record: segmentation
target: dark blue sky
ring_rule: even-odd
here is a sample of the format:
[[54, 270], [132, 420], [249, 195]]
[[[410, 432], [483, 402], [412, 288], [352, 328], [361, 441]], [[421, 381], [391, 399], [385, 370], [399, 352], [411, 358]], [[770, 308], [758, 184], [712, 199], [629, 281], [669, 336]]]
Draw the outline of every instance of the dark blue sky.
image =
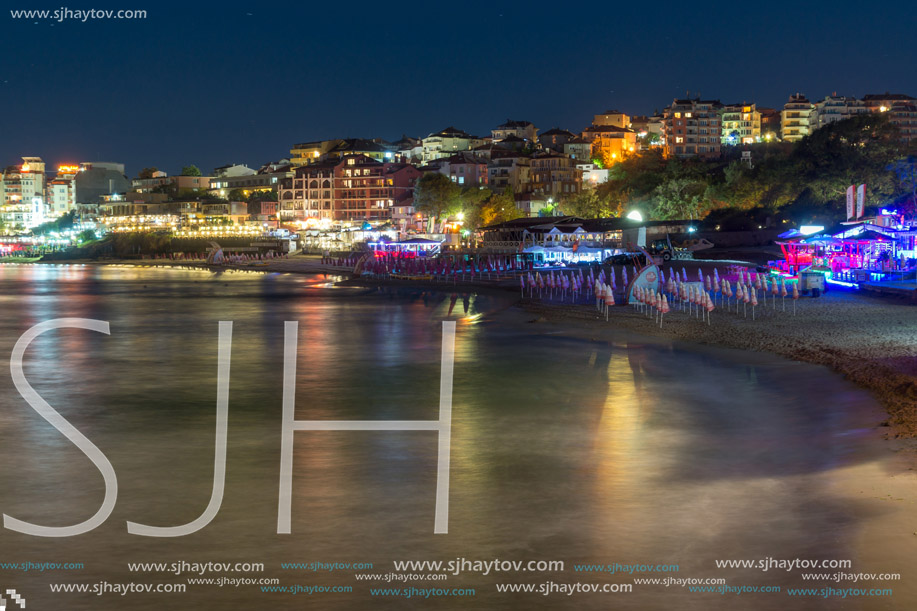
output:
[[145, 21], [99, 20], [86, 23], [12, 19], [7, 8], [61, 8], [57, 5], [11, 0], [0, 17], [0, 108], [4, 109], [0, 163], [16, 163], [22, 155], [40, 155], [48, 162], [121, 161], [132, 177], [145, 165], [176, 172], [183, 164], [196, 163], [206, 172], [227, 162], [257, 164], [287, 156], [291, 143], [325, 138], [422, 136], [451, 124], [481, 136], [507, 118], [532, 120], [542, 131], [555, 125], [577, 131], [589, 124], [592, 115], [612, 107], [633, 114], [647, 114], [689, 91], [727, 102], [747, 100], [775, 108], [796, 90], [816, 99], [835, 91], [844, 96], [889, 91], [917, 95], [913, 26], [917, 17], [914, 0], [759, 3], [717, 2], [696, 3], [466, 2], [226, 2], [206, 7], [137, 0], [69, 6], [75, 8], [147, 9]]

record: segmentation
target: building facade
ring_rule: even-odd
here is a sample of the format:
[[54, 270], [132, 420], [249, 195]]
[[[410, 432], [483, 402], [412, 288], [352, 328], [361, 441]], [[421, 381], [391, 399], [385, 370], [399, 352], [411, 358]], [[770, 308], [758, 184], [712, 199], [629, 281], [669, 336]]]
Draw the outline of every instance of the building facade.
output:
[[725, 105], [721, 110], [721, 144], [726, 145], [744, 145], [757, 143], [762, 141], [762, 117], [755, 104], [748, 104], [744, 103]]
[[562, 196], [572, 195], [580, 191], [582, 186], [582, 173], [576, 166], [576, 160], [559, 154], [550, 153], [531, 157], [530, 190], [532, 194], [559, 201]]
[[493, 142], [497, 143], [511, 136], [527, 142], [531, 145], [537, 142], [537, 135], [538, 129], [530, 122], [527, 121], [509, 120], [498, 126], [491, 131]]
[[462, 152], [433, 161], [430, 165], [436, 168], [438, 172], [447, 176], [455, 183], [460, 186], [486, 186], [489, 182], [487, 160], [468, 152]]
[[675, 99], [671, 106], [667, 108], [664, 114], [665, 138], [665, 151], [668, 156], [683, 157], [699, 156], [704, 157], [716, 157], [720, 155], [722, 131], [719, 112], [723, 105], [717, 100]]
[[449, 156], [461, 151], [468, 151], [484, 144], [486, 140], [471, 135], [459, 129], [451, 126], [432, 134], [422, 139], [423, 152], [422, 157], [423, 163], [428, 163], [436, 159]]
[[889, 121], [899, 128], [902, 140], [908, 144], [917, 141], [917, 98], [904, 94], [894, 94], [887, 92], [883, 94], [866, 94], [863, 99], [867, 109], [871, 112], [888, 113]]
[[835, 93], [816, 103], [809, 117], [809, 134], [815, 130], [835, 122], [848, 119], [854, 116], [868, 112], [865, 102], [856, 98], [839, 96]]
[[564, 144], [576, 138], [576, 134], [564, 129], [557, 128], [553, 128], [546, 131], [538, 136], [538, 143], [542, 149], [549, 150], [560, 153], [564, 153]]
[[785, 104], [781, 113], [781, 139], [788, 142], [795, 142], [800, 140], [810, 134], [810, 120], [815, 106], [802, 94], [797, 93], [790, 96], [789, 101]]

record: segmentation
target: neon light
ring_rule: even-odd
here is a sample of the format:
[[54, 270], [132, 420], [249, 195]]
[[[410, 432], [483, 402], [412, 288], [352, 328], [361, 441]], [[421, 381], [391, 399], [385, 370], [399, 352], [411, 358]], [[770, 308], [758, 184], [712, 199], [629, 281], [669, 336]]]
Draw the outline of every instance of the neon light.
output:
[[827, 283], [846, 287], [859, 289], [859, 285], [855, 283], [848, 282], [836, 280], [830, 278], [826, 275], [825, 279]]

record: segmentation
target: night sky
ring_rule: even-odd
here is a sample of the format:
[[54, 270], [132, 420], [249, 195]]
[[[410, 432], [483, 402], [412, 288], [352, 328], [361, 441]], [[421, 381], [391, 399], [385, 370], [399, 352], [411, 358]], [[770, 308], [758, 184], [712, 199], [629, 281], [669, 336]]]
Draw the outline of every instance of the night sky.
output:
[[206, 173], [223, 163], [259, 164], [287, 156], [292, 143], [326, 138], [423, 136], [451, 125], [482, 136], [507, 118], [531, 120], [541, 131], [557, 126], [580, 132], [595, 114], [611, 107], [632, 114], [652, 113], [689, 91], [726, 102], [755, 101], [761, 106], [780, 107], [791, 92], [801, 91], [813, 99], [835, 92], [852, 96], [889, 91], [917, 95], [914, 30], [917, 13], [913, 0], [768, 3], [530, 2], [282, 2], [220, 3], [212, 8], [139, 0], [66, 6], [73, 8], [147, 9], [147, 20], [92, 20], [86, 23], [12, 19], [8, 8], [58, 8], [62, 5], [10, 0], [0, 18], [0, 106], [3, 110], [2, 165], [17, 163], [22, 155], [42, 156], [51, 166], [66, 162], [113, 161], [126, 163], [129, 177], [148, 165], [176, 173], [183, 164], [196, 163]]

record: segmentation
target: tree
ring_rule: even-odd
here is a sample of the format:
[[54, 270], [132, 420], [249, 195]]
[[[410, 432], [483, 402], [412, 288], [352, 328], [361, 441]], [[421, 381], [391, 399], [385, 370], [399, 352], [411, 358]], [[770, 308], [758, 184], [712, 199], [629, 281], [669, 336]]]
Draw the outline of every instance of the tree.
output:
[[696, 219], [706, 215], [706, 210], [702, 210], [702, 205], [707, 186], [704, 182], [688, 178], [676, 178], [665, 182], [656, 189], [656, 204], [654, 212], [655, 217], [663, 220], [676, 219]]
[[414, 191], [414, 206], [417, 211], [436, 219], [443, 219], [461, 210], [461, 196], [462, 190], [448, 177], [437, 172], [428, 172], [418, 179]]
[[642, 136], [638, 136], [637, 140], [643, 148], [647, 148], [653, 146], [661, 145], [661, 139], [660, 135], [656, 133], [648, 132]]
[[155, 167], [146, 167], [141, 170], [138, 175], [138, 179], [150, 179], [154, 177], [154, 174], [159, 170]]
[[481, 208], [481, 222], [482, 226], [486, 226], [500, 223], [523, 217], [523, 212], [516, 206], [514, 194], [512, 188], [508, 186], [503, 193], [494, 193], [488, 198]]
[[201, 170], [196, 166], [192, 164], [192, 165], [182, 167], [181, 176], [195, 176], [199, 177], [202, 176]]
[[599, 197], [596, 189], [587, 187], [576, 193], [566, 194], [562, 197], [559, 203], [559, 207], [563, 214], [585, 218], [600, 218], [607, 215], [607, 208], [603, 199]]
[[230, 190], [227, 197], [231, 201], [248, 201], [249, 198], [246, 196], [244, 190], [239, 188], [235, 188]]
[[894, 172], [898, 183], [899, 190], [902, 194], [903, 211], [906, 216], [910, 218], [917, 218], [917, 157], [910, 156], [905, 159], [898, 160], [891, 166]]
[[77, 239], [80, 244], [93, 241], [97, 238], [93, 230], [87, 229], [82, 231], [77, 235]]

